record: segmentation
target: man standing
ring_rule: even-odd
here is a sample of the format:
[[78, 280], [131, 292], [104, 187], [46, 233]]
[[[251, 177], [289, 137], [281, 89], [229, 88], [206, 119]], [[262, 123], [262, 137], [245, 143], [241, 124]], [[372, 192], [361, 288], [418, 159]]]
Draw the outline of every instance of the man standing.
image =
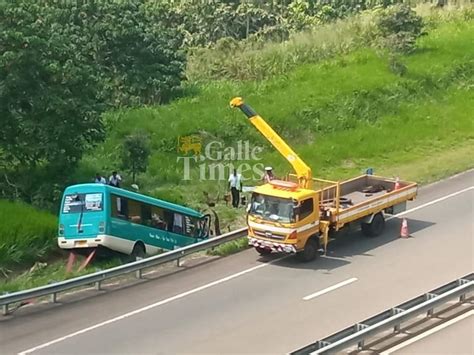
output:
[[265, 173], [263, 179], [265, 183], [269, 183], [270, 181], [275, 179], [274, 175], [273, 174], [272, 167], [265, 167]]
[[106, 179], [103, 177], [98, 173], [96, 173], [96, 176], [94, 181], [95, 183], [99, 183], [106, 184]]
[[241, 181], [242, 177], [240, 173], [237, 173], [237, 171], [234, 167], [233, 172], [233, 174], [231, 174], [228, 180], [230, 189], [231, 190], [232, 200], [232, 206], [236, 209], [239, 205], [239, 198], [240, 193], [242, 190], [242, 185]]
[[120, 184], [122, 180], [120, 176], [120, 175], [117, 174], [117, 170], [116, 172], [115, 170], [109, 178], [109, 185], [120, 188]]

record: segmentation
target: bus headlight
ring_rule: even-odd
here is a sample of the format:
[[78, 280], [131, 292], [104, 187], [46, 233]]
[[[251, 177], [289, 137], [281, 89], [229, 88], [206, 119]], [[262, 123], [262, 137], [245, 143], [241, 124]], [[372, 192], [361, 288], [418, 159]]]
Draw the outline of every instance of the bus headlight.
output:
[[65, 225], [61, 224], [60, 223], [58, 231], [59, 235], [64, 235], [64, 226]]
[[99, 233], [105, 233], [105, 221], [104, 223], [103, 221], [99, 223]]

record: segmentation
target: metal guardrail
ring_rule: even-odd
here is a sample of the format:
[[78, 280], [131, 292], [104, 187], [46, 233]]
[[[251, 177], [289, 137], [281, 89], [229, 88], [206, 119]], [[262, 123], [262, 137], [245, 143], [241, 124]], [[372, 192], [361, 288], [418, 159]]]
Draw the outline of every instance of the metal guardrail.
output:
[[378, 314], [374, 316], [306, 346], [291, 353], [291, 355], [314, 354], [333, 354], [353, 346], [357, 345], [358, 349], [362, 349], [366, 340], [388, 329], [392, 329], [396, 332], [400, 331], [401, 324], [423, 313], [432, 316], [434, 308], [438, 307], [453, 299], [458, 297], [461, 301], [465, 300], [466, 294], [470, 293], [474, 291], [474, 272], [459, 279], [453, 281], [424, 294]]
[[247, 228], [242, 228], [237, 230], [178, 249], [170, 251], [154, 256], [91, 274], [78, 277], [44, 286], [22, 291], [12, 293], [0, 296], [0, 304], [4, 316], [9, 313], [9, 305], [39, 297], [51, 295], [51, 302], [56, 302], [58, 293], [86, 285], [95, 284], [96, 289], [100, 291], [101, 282], [108, 279], [129, 273], [136, 272], [136, 277], [140, 279], [142, 270], [151, 267], [177, 260], [179, 265], [179, 259], [191, 254], [214, 247], [241, 237], [247, 235]]

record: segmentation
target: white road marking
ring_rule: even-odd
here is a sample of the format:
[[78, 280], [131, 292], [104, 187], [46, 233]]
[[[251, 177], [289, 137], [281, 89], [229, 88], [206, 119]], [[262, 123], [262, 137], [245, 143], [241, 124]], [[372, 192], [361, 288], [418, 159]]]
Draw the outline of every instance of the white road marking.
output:
[[388, 220], [402, 216], [415, 211], [426, 207], [432, 205], [450, 198], [468, 191], [474, 189], [474, 185], [469, 187], [450, 194], [437, 199], [431, 201], [421, 205], [407, 210], [403, 212], [401, 212], [393, 216], [386, 218], [386, 220]]
[[[286, 257], [274, 260], [271, 262], [263, 264], [257, 266], [226, 277], [224, 278], [199, 287], [147, 306], [111, 319], [83, 329], [67, 335], [48, 342], [18, 353], [18, 355], [28, 354], [40, 349], [44, 348], [67, 339], [90, 331], [115, 322], [143, 312], [148, 310], [187, 296], [205, 289], [227, 281], [271, 264]], [[394, 216], [387, 218], [387, 220], [406, 214], [425, 207], [442, 201], [467, 191], [474, 189], [474, 186], [472, 186], [445, 196], [408, 210]]]
[[58, 338], [53, 340], [18, 353], [18, 355], [28, 354], [73, 337], [121, 320], [146, 311], [171, 302], [206, 289], [219, 284], [226, 282], [243, 275], [270, 265], [289, 256], [287, 255], [267, 263], [261, 264], [234, 274], [228, 276], [204, 285], [171, 297], [119, 316], [83, 329]]
[[474, 315], [474, 310], [472, 310], [459, 316], [449, 321], [439, 325], [417, 336], [410, 339], [391, 348], [379, 354], [381, 355], [388, 355], [405, 347], [430, 335], [439, 331], [466, 318], [470, 316]]
[[303, 300], [307, 301], [324, 294], [349, 284], [358, 280], [357, 278], [350, 278], [350, 279], [343, 281], [339, 283], [317, 292], [304, 297], [303, 296]]

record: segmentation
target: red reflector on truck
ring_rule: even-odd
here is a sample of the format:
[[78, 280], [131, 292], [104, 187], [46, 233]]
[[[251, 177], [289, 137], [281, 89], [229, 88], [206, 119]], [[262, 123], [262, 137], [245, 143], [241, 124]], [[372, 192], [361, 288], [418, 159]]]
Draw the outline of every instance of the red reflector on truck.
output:
[[288, 239], [297, 239], [297, 232], [296, 230], [290, 233], [292, 234], [289, 235]]

